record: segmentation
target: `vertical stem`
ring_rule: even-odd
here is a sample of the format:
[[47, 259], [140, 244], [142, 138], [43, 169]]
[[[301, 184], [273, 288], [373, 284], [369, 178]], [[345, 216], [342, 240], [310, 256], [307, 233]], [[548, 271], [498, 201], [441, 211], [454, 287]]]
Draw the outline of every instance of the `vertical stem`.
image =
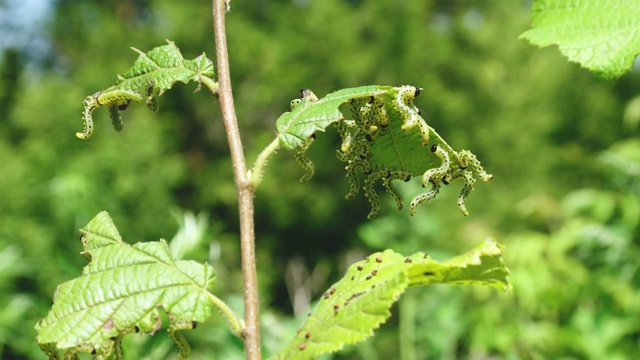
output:
[[416, 329], [415, 325], [416, 305], [416, 299], [415, 294], [408, 290], [399, 301], [399, 313], [400, 317], [399, 322], [399, 334], [400, 352], [399, 360], [414, 360], [418, 359], [417, 353], [415, 347], [415, 337]]
[[245, 327], [242, 334], [247, 360], [257, 360], [261, 359], [259, 333], [259, 305], [255, 253], [255, 247], [253, 195], [253, 187], [251, 181], [247, 176], [246, 168], [233, 100], [225, 28], [225, 15], [226, 5], [225, 0], [213, 0], [213, 24], [215, 39], [217, 61], [218, 91], [219, 100], [230, 149], [239, 204], [240, 235], [242, 267], [244, 287]]

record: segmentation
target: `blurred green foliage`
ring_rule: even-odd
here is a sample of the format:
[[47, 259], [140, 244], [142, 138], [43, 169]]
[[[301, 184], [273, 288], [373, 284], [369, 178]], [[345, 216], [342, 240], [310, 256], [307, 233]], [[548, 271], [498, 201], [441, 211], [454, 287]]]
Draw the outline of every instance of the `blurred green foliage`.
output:
[[[265, 353], [273, 354], [293, 335], [308, 307], [351, 263], [376, 250], [391, 248], [409, 254], [423, 249], [439, 260], [463, 252], [490, 235], [507, 246], [506, 259], [513, 275], [514, 294], [504, 295], [485, 289], [442, 287], [415, 290], [402, 300], [395, 316], [369, 341], [332, 356], [336, 359], [447, 359], [470, 358], [541, 359], [549, 358], [624, 359], [637, 355], [640, 344], [640, 139], [631, 117], [640, 82], [639, 72], [631, 72], [618, 81], [605, 81], [566, 61], [555, 49], [535, 49], [517, 38], [528, 26], [527, 1], [484, 1], [234, 0], [226, 22], [238, 116], [249, 163], [274, 137], [275, 121], [302, 88], [311, 88], [320, 96], [340, 88], [369, 84], [416, 85], [426, 89], [416, 101], [427, 121], [455, 147], [472, 149], [496, 180], [478, 187], [468, 199], [469, 217], [462, 217], [455, 206], [456, 190], [444, 188], [440, 198], [420, 208], [415, 218], [395, 212], [391, 197], [383, 196], [383, 210], [375, 221], [365, 221], [369, 208], [364, 197], [345, 202], [348, 185], [334, 151], [340, 141], [334, 132], [318, 137], [309, 153], [318, 169], [310, 184], [297, 183], [302, 173], [288, 151], [281, 151], [270, 162], [256, 197], [257, 245]], [[97, 131], [89, 141], [77, 140], [84, 97], [115, 82], [137, 57], [128, 46], [148, 50], [171, 38], [189, 59], [205, 51], [213, 58], [211, 6], [207, 1], [184, 3], [167, 0], [58, 0], [39, 32], [46, 35], [50, 46], [35, 52], [30, 46], [3, 50], [0, 66], [0, 311], [0, 358], [44, 358], [36, 346], [33, 324], [47, 313], [56, 285], [79, 274], [84, 264], [77, 230], [101, 210], [108, 210], [125, 238], [137, 241], [170, 238], [187, 226], [178, 208], [206, 215], [209, 227], [194, 232], [202, 241], [188, 252], [196, 260], [209, 259], [218, 274], [217, 294], [242, 313], [235, 190], [217, 102], [204, 92], [193, 94], [194, 86], [177, 86], [160, 99], [160, 111], [155, 115], [135, 105], [123, 113], [125, 127], [121, 135], [112, 131], [106, 112], [95, 112]], [[243, 359], [242, 344], [227, 331], [222, 320], [216, 317], [186, 335], [193, 348], [193, 358]], [[175, 350], [162, 331], [156, 336], [124, 339], [129, 358], [162, 358]]]

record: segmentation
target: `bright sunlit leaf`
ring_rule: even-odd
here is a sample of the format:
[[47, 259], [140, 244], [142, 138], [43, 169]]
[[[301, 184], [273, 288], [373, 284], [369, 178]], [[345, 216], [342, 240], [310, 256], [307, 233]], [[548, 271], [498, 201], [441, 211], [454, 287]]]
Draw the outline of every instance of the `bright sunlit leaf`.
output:
[[636, 56], [640, 53], [640, 2], [636, 0], [535, 0], [531, 7], [532, 28], [520, 36], [533, 44], [542, 47], [555, 44], [559, 46], [560, 51], [572, 61], [579, 63], [586, 68], [609, 78], [618, 77], [630, 69]]

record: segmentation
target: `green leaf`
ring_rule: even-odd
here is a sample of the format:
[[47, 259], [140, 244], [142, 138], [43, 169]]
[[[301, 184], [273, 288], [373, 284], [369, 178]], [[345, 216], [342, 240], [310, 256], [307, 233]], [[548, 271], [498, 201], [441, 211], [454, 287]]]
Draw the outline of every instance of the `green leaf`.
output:
[[200, 82], [200, 76], [212, 77], [214, 75], [213, 64], [211, 60], [207, 59], [204, 53], [192, 60], [185, 60], [180, 51], [171, 40], [167, 40], [168, 45], [157, 47], [146, 53], [132, 47], [132, 50], [140, 54], [138, 58], [130, 69], [123, 74], [118, 76], [118, 83], [112, 88], [117, 89], [139, 92], [142, 87], [146, 86], [148, 81], [152, 81], [154, 85], [157, 95], [161, 95], [179, 81], [185, 83], [192, 81]]
[[561, 52], [572, 61], [580, 63], [584, 67], [605, 77], [619, 77], [631, 68], [636, 55], [640, 53], [640, 2], [636, 0], [568, 0], [564, 1], [550, 0], [534, 0], [531, 11], [532, 23], [533, 28], [523, 33], [521, 37], [540, 47], [557, 44]]
[[386, 93], [393, 88], [389, 86], [370, 85], [359, 87], [342, 89], [329, 94], [320, 100], [312, 101], [305, 99], [290, 112], [286, 112], [280, 116], [276, 123], [276, 127], [281, 146], [286, 149], [294, 149], [298, 147], [317, 130], [323, 131], [331, 124], [344, 118], [338, 107], [352, 99], [363, 98]]
[[442, 263], [435, 261], [421, 262], [417, 265], [407, 269], [407, 275], [409, 278], [410, 286], [416, 286], [436, 284], [481, 285], [493, 286], [505, 292], [511, 291], [511, 286], [508, 277], [510, 273], [502, 257], [504, 247], [493, 240], [489, 239], [484, 242], [472, 250], [466, 253]]
[[214, 76], [213, 63], [204, 53], [192, 60], [185, 60], [179, 50], [172, 41], [167, 40], [167, 45], [157, 47], [146, 53], [135, 48], [131, 48], [140, 55], [132, 67], [122, 75], [118, 75], [117, 84], [88, 96], [84, 101], [83, 123], [84, 127], [83, 132], [79, 132], [75, 135], [81, 139], [87, 139], [92, 135], [93, 129], [92, 112], [100, 106], [108, 106], [114, 128], [118, 131], [122, 131], [123, 123], [120, 117], [120, 111], [125, 109], [132, 103], [145, 101], [150, 111], [156, 111], [158, 106], [156, 97], [161, 96], [177, 82], [188, 83], [189, 81], [213, 83], [212, 92], [217, 87], [216, 83], [208, 78]]
[[442, 263], [432, 260], [426, 253], [419, 253], [406, 257], [389, 250], [372, 254], [365, 259], [352, 265], [342, 279], [325, 292], [314, 311], [302, 326], [292, 341], [272, 359], [312, 359], [322, 354], [334, 352], [346, 345], [358, 343], [373, 335], [373, 330], [377, 328], [390, 317], [390, 308], [408, 287], [425, 285], [435, 283], [495, 286], [504, 291], [510, 290], [508, 276], [509, 272], [502, 258], [502, 247], [492, 240], [488, 240], [468, 253]]
[[42, 345], [55, 344], [55, 348], [73, 353], [77, 351], [95, 351], [99, 354], [108, 355], [112, 350], [114, 339], [136, 328], [143, 332], [152, 333], [161, 328], [159, 308], [163, 308], [170, 316], [172, 324], [180, 324], [205, 321], [210, 315], [213, 309], [210, 290], [214, 282], [214, 271], [211, 266], [173, 258], [165, 241], [140, 243], [132, 245], [123, 242], [112, 220], [106, 212], [100, 212], [82, 231], [83, 253], [90, 259], [81, 276], [60, 285], [54, 295], [54, 303], [48, 315], [35, 326], [38, 333], [37, 342]]

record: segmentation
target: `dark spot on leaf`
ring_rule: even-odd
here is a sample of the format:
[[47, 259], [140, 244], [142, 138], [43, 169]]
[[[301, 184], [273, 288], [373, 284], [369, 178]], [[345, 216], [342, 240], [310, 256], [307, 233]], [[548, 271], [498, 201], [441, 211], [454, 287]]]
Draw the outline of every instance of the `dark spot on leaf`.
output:
[[413, 260], [409, 257], [406, 257], [405, 259], [405, 263], [411, 263], [412, 261]]
[[305, 338], [307, 339], [310, 338], [311, 335], [310, 332], [306, 332], [305, 334]]
[[363, 269], [363, 265], [358, 265], [357, 268], [358, 271], [362, 271]]
[[301, 343], [303, 344], [300, 344], [298, 348], [301, 352], [303, 350], [307, 347], [307, 344], [305, 343]]
[[377, 256], [379, 257], [375, 257], [377, 258], [375, 259], [377, 263], [381, 263], [382, 262], [382, 258], [381, 256]]
[[433, 272], [426, 272], [422, 274], [425, 276], [432, 276], [436, 274]]

